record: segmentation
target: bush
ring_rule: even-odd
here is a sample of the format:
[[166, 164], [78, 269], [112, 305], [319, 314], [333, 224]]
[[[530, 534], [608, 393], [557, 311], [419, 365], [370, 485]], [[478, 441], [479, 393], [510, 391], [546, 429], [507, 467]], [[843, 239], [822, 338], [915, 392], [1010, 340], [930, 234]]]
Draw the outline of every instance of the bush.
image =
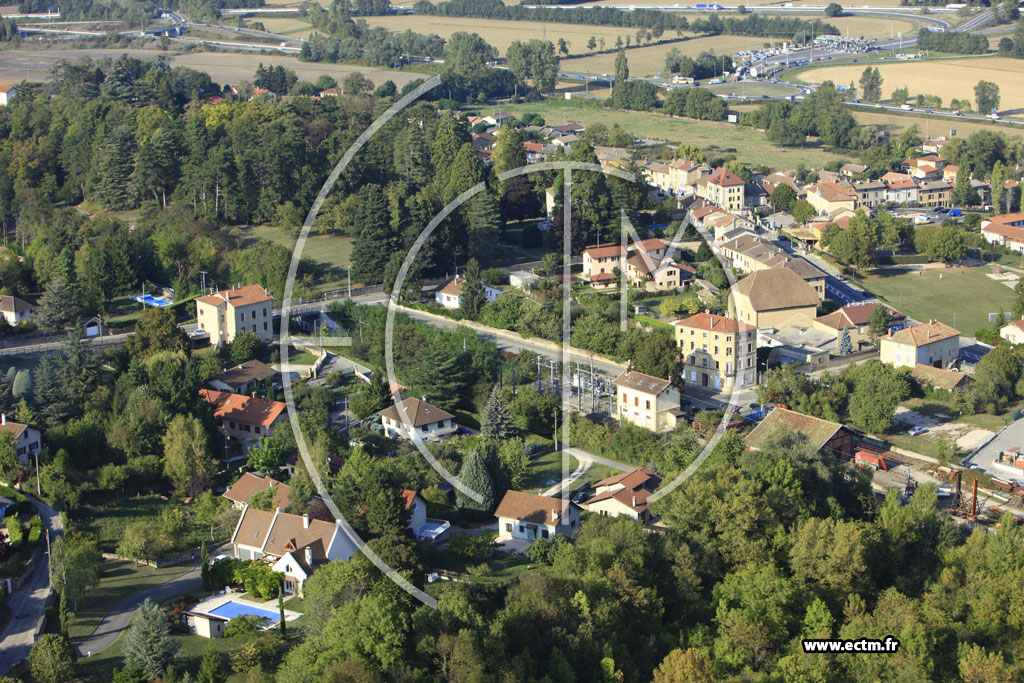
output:
[[481, 278], [486, 285], [497, 286], [505, 285], [509, 284], [509, 275], [507, 271], [496, 268], [489, 268], [481, 271]]
[[240, 562], [230, 558], [226, 558], [215, 562], [211, 565], [209, 573], [210, 587], [215, 590], [218, 590], [233, 583], [235, 572], [235, 566]]
[[[249, 643], [230, 653], [231, 669], [237, 673], [245, 673], [259, 664], [259, 651], [254, 643]], [[229, 626], [234, 623], [238, 619], [233, 619], [229, 624]]]
[[563, 536], [557, 534], [550, 539], [537, 539], [527, 547], [525, 553], [529, 559], [535, 562], [551, 565], [559, 548], [567, 544], [568, 540]]
[[42, 534], [42, 520], [35, 516], [30, 522], [29, 528], [29, 532], [27, 541], [29, 545], [34, 545], [38, 543]]
[[18, 517], [16, 516], [8, 516], [5, 521], [10, 541], [10, 545], [12, 549], [16, 549], [20, 547], [24, 539], [24, 534], [21, 523]]
[[449, 550], [455, 555], [461, 559], [469, 561], [486, 559], [491, 555], [493, 543], [496, 536], [495, 532], [488, 532], [475, 536], [471, 536], [463, 534], [457, 534], [453, 536], [448, 545]]
[[224, 633], [225, 637], [231, 637], [248, 635], [260, 632], [260, 631], [271, 623], [270, 618], [253, 615], [241, 615], [230, 620], [225, 628]]

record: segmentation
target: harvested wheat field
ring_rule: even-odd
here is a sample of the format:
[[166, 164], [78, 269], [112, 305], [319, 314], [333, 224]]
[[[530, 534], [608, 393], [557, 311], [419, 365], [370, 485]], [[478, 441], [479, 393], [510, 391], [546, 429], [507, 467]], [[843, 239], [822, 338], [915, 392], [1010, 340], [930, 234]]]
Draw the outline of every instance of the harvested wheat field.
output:
[[[766, 40], [760, 37], [716, 36], [697, 38], [676, 42], [631, 49], [626, 51], [631, 75], [636, 76], [654, 75], [665, 70], [665, 57], [669, 50], [676, 48], [685, 55], [696, 57], [699, 53], [712, 50], [719, 55], [731, 55], [737, 51], [761, 47]], [[561, 59], [561, 69], [567, 71], [580, 71], [594, 73], [613, 73], [616, 53], [610, 53], [577, 58]]]
[[570, 53], [585, 53], [590, 51], [586, 46], [591, 35], [597, 40], [604, 37], [607, 49], [613, 48], [617, 37], [621, 37], [624, 43], [627, 37], [634, 38], [636, 31], [629, 28], [576, 24], [477, 19], [471, 18], [413, 15], [364, 17], [371, 26], [383, 26], [399, 32], [409, 29], [419, 33], [438, 35], [446, 39], [453, 33], [460, 31], [477, 33], [503, 56], [511, 42], [542, 38], [546, 35], [546, 39], [557, 44], [558, 38], [564, 38], [569, 44]]
[[[951, 98], [974, 100], [974, 87], [981, 80], [994, 81], [1000, 88], [1001, 99], [1000, 110], [1024, 108], [1024, 60], [992, 56], [986, 57], [906, 62], [881, 63], [877, 65], [883, 80], [882, 92], [886, 97], [897, 87], [908, 86], [912, 97], [919, 94], [940, 95], [947, 104]], [[840, 84], [858, 80], [864, 69], [863, 65], [818, 68], [800, 72], [800, 79], [806, 82], [819, 83], [825, 80], [835, 80], [837, 71]]]
[[261, 16], [255, 16], [248, 19], [249, 23], [257, 22], [262, 23], [267, 31], [284, 35], [290, 35], [296, 32], [311, 29], [310, 22], [297, 18], [280, 18]]

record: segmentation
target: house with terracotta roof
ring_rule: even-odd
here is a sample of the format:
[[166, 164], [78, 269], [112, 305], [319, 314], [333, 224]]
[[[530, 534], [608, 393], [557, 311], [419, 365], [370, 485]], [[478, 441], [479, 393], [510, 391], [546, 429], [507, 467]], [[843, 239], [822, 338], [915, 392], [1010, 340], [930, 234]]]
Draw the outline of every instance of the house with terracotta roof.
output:
[[[457, 309], [461, 307], [461, 301], [465, 279], [458, 276], [450, 278], [437, 287], [435, 291], [435, 302], [446, 308], [453, 309]], [[500, 289], [483, 284], [485, 302], [494, 302], [501, 293]]]
[[886, 198], [886, 184], [879, 180], [871, 181], [857, 181], [852, 184], [857, 197], [856, 206], [861, 207], [875, 208], [884, 205]]
[[788, 258], [788, 254], [773, 242], [758, 235], [745, 231], [737, 237], [722, 243], [719, 247], [722, 256], [728, 260], [733, 268], [743, 273], [749, 273], [769, 269], [781, 264]]
[[212, 388], [222, 391], [250, 395], [254, 392], [262, 393], [266, 391], [266, 383], [280, 373], [274, 368], [258, 360], [251, 360], [228, 369], [212, 378], [207, 382]]
[[253, 446], [263, 437], [272, 436], [275, 426], [279, 423], [287, 419], [286, 411], [287, 405], [283, 402], [204, 388], [199, 390], [200, 398], [212, 407], [214, 417], [222, 433], [230, 439], [237, 439], [247, 449]]
[[223, 497], [229, 500], [236, 509], [243, 510], [249, 502], [252, 495], [257, 492], [273, 489], [273, 507], [285, 509], [290, 505], [290, 486], [274, 479], [251, 472], [246, 472], [224, 492]]
[[808, 284], [814, 288], [820, 301], [825, 300], [825, 288], [826, 274], [803, 257], [790, 257], [777, 267], [782, 267], [791, 270], [798, 275]]
[[628, 244], [624, 250], [620, 244], [595, 245], [587, 247], [582, 254], [582, 278], [591, 282], [597, 275], [614, 273], [615, 269], [623, 267], [623, 261], [637, 254], [643, 254], [652, 259], [660, 261], [669, 253], [669, 246], [659, 238], [650, 238]]
[[889, 335], [880, 339], [880, 360], [884, 363], [897, 367], [908, 367], [913, 368], [921, 364], [939, 368], [947, 368], [959, 355], [959, 331], [941, 322], [933, 320], [925, 324], [907, 328], [894, 332], [890, 328]]
[[33, 314], [33, 305], [17, 297], [8, 295], [0, 296], [0, 313], [9, 325], [14, 326], [22, 322], [30, 320]]
[[1024, 344], [1024, 320], [1016, 320], [1003, 325], [1000, 329], [999, 333], [1001, 338], [1013, 344]]
[[538, 495], [512, 490], [508, 490], [494, 512], [498, 520], [498, 542], [514, 540], [531, 542], [538, 539], [549, 539], [556, 535], [571, 536], [579, 527], [579, 506], [565, 499]]
[[668, 380], [649, 375], [628, 368], [615, 379], [617, 398], [616, 402], [618, 419], [656, 432], [669, 431], [675, 428], [678, 419], [682, 416], [680, 391]]
[[13, 437], [15, 453], [23, 464], [28, 464], [29, 457], [38, 454], [42, 446], [41, 432], [37, 429], [28, 425], [11, 420], [4, 414], [0, 414], [0, 433], [7, 433]]
[[801, 433], [807, 437], [810, 443], [816, 450], [825, 452], [845, 462], [853, 458], [853, 432], [843, 425], [776, 406], [745, 438], [746, 446], [752, 450], [761, 450], [766, 440], [778, 430]]
[[845, 163], [840, 167], [839, 174], [842, 176], [849, 178], [865, 173], [869, 170], [869, 167], [865, 165], [852, 163]]
[[16, 87], [14, 86], [3, 84], [5, 85], [0, 85], [0, 106], [7, 106], [16, 95], [17, 91]]
[[897, 204], [910, 204], [918, 201], [918, 185], [914, 180], [909, 178], [886, 182], [886, 202]]
[[410, 440], [433, 440], [446, 437], [457, 432], [459, 428], [453, 415], [416, 397], [409, 397], [396, 404], [392, 404], [378, 413], [387, 436], [394, 438], [404, 438]]
[[546, 159], [546, 155], [542, 151], [545, 147], [544, 143], [527, 141], [522, 143], [526, 157], [527, 163], [537, 163], [542, 162]]
[[808, 325], [817, 314], [818, 296], [815, 288], [803, 280], [798, 274], [787, 268], [773, 268], [757, 271], [743, 278], [733, 286], [731, 305], [738, 320], [756, 327], [770, 327], [781, 328], [791, 324]]
[[894, 330], [902, 329], [906, 318], [902, 313], [877, 301], [866, 301], [849, 304], [826, 315], [817, 317], [812, 320], [813, 327], [827, 333], [834, 335], [836, 339], [840, 338], [844, 329], [849, 332], [852, 345], [856, 349], [863, 343], [870, 343], [869, 321], [872, 313], [876, 307], [881, 306], [887, 308], [890, 318], [890, 328]]
[[856, 209], [857, 193], [852, 184], [843, 180], [842, 182], [820, 182], [804, 187], [805, 198], [815, 209], [818, 215], [828, 215], [838, 209], [846, 209], [852, 212]]
[[730, 388], [737, 384], [742, 387], [756, 386], [757, 382], [757, 340], [755, 327], [724, 316], [703, 312], [672, 323], [676, 342], [683, 358], [685, 380], [693, 385], [717, 389]]
[[672, 291], [685, 286], [690, 279], [695, 276], [696, 270], [690, 266], [669, 260], [657, 259], [640, 250], [632, 254], [626, 261], [627, 279], [631, 286], [643, 289], [647, 291]]
[[657, 491], [663, 480], [661, 476], [645, 468], [641, 468], [600, 480], [594, 484], [594, 495], [583, 506], [587, 511], [603, 516], [615, 517], [624, 516], [648, 524], [651, 520], [648, 501], [651, 495]]
[[226, 289], [195, 299], [198, 328], [209, 333], [211, 343], [215, 345], [232, 342], [238, 334], [244, 331], [255, 333], [264, 344], [270, 342], [273, 337], [273, 298], [262, 286], [254, 284], [234, 289]]
[[694, 182], [695, 192], [697, 196], [707, 199], [721, 208], [731, 212], [743, 210], [745, 205], [745, 182], [735, 174], [723, 167], [719, 167], [709, 174], [701, 177]]
[[304, 583], [317, 568], [330, 561], [347, 560], [358, 551], [357, 545], [343, 530], [340, 522], [331, 522], [283, 512], [278, 508], [272, 511], [265, 511], [245, 506], [231, 539], [234, 558], [241, 560], [259, 560], [270, 566], [273, 571], [283, 573], [285, 593], [301, 595]]
[[1024, 252], [1024, 227], [1020, 227], [1016, 225], [1000, 223], [990, 219], [987, 226], [983, 220], [981, 231], [983, 238], [990, 243], [999, 245], [1012, 251], [1019, 252]]

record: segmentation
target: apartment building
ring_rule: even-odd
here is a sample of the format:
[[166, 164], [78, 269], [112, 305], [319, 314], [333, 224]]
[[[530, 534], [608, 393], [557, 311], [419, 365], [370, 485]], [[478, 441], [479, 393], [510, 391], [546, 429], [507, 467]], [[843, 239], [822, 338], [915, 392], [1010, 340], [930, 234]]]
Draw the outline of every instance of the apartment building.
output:
[[756, 363], [757, 359], [756, 327], [723, 316], [707, 313], [699, 313], [673, 323], [676, 341], [683, 356], [685, 380], [693, 385], [717, 389], [730, 388], [737, 383], [742, 387], [757, 385]]
[[226, 289], [196, 299], [197, 319], [199, 328], [209, 333], [211, 344], [231, 343], [239, 333], [244, 331], [255, 333], [264, 344], [270, 342], [273, 337], [273, 298], [262, 286], [254, 284], [234, 289]]
[[710, 174], [699, 178], [694, 184], [697, 196], [708, 200], [721, 208], [731, 212], [742, 211], [745, 205], [745, 182], [735, 174], [722, 167], [718, 167]]
[[628, 369], [615, 380], [617, 391], [617, 411], [619, 419], [656, 432], [669, 431], [675, 428], [677, 418], [681, 416], [679, 390], [667, 380]]

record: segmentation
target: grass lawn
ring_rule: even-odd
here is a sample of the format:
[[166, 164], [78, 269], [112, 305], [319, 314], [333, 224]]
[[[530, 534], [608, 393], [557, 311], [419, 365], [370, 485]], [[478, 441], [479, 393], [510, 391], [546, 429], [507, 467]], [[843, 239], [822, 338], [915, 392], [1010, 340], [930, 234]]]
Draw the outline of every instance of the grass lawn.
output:
[[[347, 236], [312, 234], [307, 238], [301, 257], [311, 262], [316, 283], [315, 291], [325, 291], [347, 287], [347, 270], [349, 266], [353, 240]], [[284, 246], [291, 252], [294, 248], [296, 238], [283, 230], [273, 226], [264, 225], [234, 229], [231, 234], [239, 239], [242, 247], [252, 246], [261, 241], [267, 241]]]
[[[247, 674], [230, 673], [228, 658], [229, 653], [240, 648], [247, 641], [247, 637], [218, 638], [208, 639], [193, 635], [174, 632], [171, 639], [181, 646], [173, 663], [178, 672], [190, 671], [193, 675], [199, 670], [200, 661], [205, 651], [211, 648], [222, 654], [223, 662], [222, 670], [226, 675], [226, 683], [244, 683], [247, 679]], [[78, 663], [78, 674], [81, 680], [91, 683], [107, 683], [112, 680], [114, 671], [123, 667], [122, 641], [123, 634], [116, 642], [101, 653], [95, 654], [90, 658], [81, 658]], [[288, 630], [289, 638], [288, 647], [293, 647], [298, 641], [297, 629]]]
[[311, 365], [315, 364], [317, 357], [315, 354], [305, 350], [294, 347], [290, 347], [288, 359], [288, 363], [292, 365]]
[[563, 451], [553, 451], [531, 461], [529, 469], [530, 473], [523, 489], [528, 492], [541, 493], [545, 490], [557, 484], [564, 478], [563, 472], [567, 475], [576, 469], [579, 463], [575, 458], [566, 454], [567, 462], [563, 470]]
[[[610, 128], [617, 124], [635, 136], [644, 138], [663, 139], [674, 143], [689, 142], [711, 151], [710, 156], [715, 156], [715, 152], [735, 154], [747, 163], [767, 165], [774, 168], [790, 168], [802, 163], [812, 167], [820, 167], [841, 157], [817, 147], [796, 148], [780, 148], [769, 143], [764, 133], [754, 129], [723, 122], [712, 122], [672, 117], [657, 113], [614, 110], [595, 102], [582, 100], [557, 100], [549, 99], [542, 102], [504, 105], [501, 108], [517, 115], [533, 112], [542, 116], [550, 125], [560, 125], [564, 119], [586, 126], [601, 123]], [[491, 113], [492, 107], [478, 110], [482, 114]]]
[[480, 421], [481, 417], [478, 413], [473, 413], [463, 410], [455, 410], [456, 424], [476, 430], [480, 430]]
[[[112, 496], [105, 505], [88, 505], [77, 519], [77, 524], [82, 532], [96, 535], [101, 552], [115, 552], [118, 542], [123, 538], [125, 528], [134, 522], [146, 520], [159, 520], [162, 513], [168, 506], [168, 499], [159, 495], [147, 495], [127, 498]], [[187, 545], [199, 545], [204, 536], [204, 529], [192, 529], [187, 533]], [[205, 535], [207, 542], [209, 534], [207, 529]]]
[[[486, 573], [469, 574], [468, 570], [470, 566], [475, 567], [485, 563], [481, 561], [466, 561], [449, 552], [438, 549], [432, 547], [425, 564], [431, 569], [442, 569], [468, 575], [471, 581], [475, 583], [505, 583], [520, 577], [528, 571], [528, 567], [532, 565], [534, 572], [538, 566], [528, 560], [513, 557], [491, 558], [486, 561], [488, 568]], [[449, 585], [445, 580], [427, 586], [427, 591], [436, 595], [440, 586]]]
[[145, 566], [136, 567], [132, 561], [104, 561], [99, 585], [90, 592], [89, 596], [78, 604], [78, 610], [73, 619], [70, 628], [70, 636], [73, 643], [92, 634], [107, 611], [121, 600], [148, 587], [165, 582], [191, 570], [191, 564], [182, 565], [158, 569]]
[[897, 270], [880, 270], [858, 279], [858, 284], [899, 310], [919, 321], [937, 319], [958, 329], [968, 336], [973, 336], [976, 330], [989, 326], [988, 314], [1012, 310], [1015, 295], [1012, 289], [988, 277], [989, 267], [974, 267], [919, 271]]

